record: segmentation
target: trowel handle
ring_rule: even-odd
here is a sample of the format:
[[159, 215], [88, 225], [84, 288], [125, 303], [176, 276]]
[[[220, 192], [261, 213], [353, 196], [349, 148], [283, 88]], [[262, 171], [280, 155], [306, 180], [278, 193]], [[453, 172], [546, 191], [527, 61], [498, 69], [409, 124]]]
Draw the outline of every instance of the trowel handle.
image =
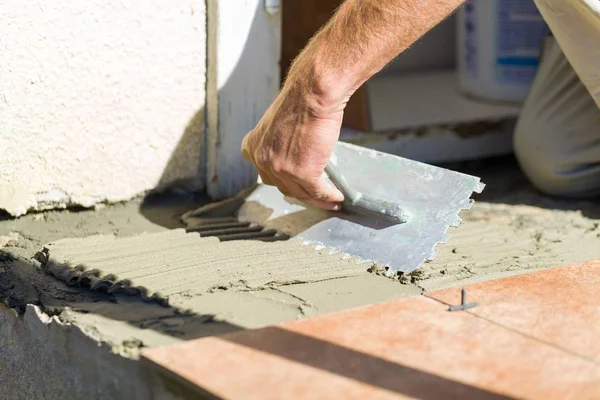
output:
[[345, 198], [345, 202], [348, 202], [352, 204], [356, 202], [362, 195], [360, 192], [350, 186], [346, 179], [339, 169], [330, 160], [325, 167], [325, 171], [329, 178], [336, 187], [341, 191]]
[[345, 198], [343, 203], [346, 208], [353, 209], [358, 209], [363, 212], [367, 212], [375, 217], [381, 218], [382, 217], [396, 223], [404, 223], [408, 222], [410, 215], [400, 204], [386, 200], [378, 198], [369, 194], [362, 193], [350, 186], [345, 177], [334, 163], [330, 160], [326, 166], [325, 171], [331, 181], [343, 194]]

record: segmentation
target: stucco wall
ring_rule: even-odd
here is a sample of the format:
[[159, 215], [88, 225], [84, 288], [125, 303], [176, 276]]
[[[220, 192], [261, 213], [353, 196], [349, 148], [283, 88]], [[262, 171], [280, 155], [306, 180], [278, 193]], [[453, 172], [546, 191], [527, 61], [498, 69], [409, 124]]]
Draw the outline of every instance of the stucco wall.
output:
[[0, 6], [0, 208], [18, 216], [28, 210], [68, 205], [92, 205], [98, 201], [123, 201], [149, 189], [175, 182], [200, 190], [202, 183], [206, 51], [205, 0], [166, 1], [162, 0], [52, 0], [3, 0]]

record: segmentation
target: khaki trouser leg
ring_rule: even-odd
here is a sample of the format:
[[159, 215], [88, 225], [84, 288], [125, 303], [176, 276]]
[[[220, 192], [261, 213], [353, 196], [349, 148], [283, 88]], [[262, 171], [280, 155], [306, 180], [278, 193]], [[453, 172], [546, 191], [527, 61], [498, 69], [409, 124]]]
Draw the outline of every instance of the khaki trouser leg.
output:
[[[544, 45], [539, 71], [524, 106], [515, 131], [514, 142], [515, 154], [525, 174], [538, 189], [550, 195], [578, 198], [592, 197], [600, 195], [600, 110], [590, 89], [594, 87], [589, 80], [584, 84], [563, 52], [557, 41], [561, 35], [561, 26], [549, 24], [553, 30], [554, 37], [548, 37]], [[600, 49], [600, 24], [594, 42]], [[546, 0], [535, 0], [539, 7]], [[595, 67], [600, 77], [600, 63]], [[589, 66], [584, 66], [585, 71], [593, 71]], [[581, 44], [589, 43], [589, 38], [585, 38]], [[574, 51], [570, 53], [582, 53], [581, 49]], [[589, 0], [569, 0], [572, 2]]]

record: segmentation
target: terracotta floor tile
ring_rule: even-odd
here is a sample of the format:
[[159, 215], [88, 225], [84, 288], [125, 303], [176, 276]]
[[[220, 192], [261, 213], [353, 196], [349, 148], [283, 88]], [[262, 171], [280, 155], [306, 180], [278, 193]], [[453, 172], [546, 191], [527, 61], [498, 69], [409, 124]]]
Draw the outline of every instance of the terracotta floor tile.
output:
[[[586, 358], [600, 363], [600, 260], [585, 263], [551, 269], [467, 286], [467, 302], [478, 302], [478, 307], [468, 310], [468, 312], [487, 319], [492, 322]], [[460, 304], [460, 287], [429, 293], [428, 296], [450, 304]]]
[[262, 329], [191, 341], [168, 347], [145, 350], [142, 354], [151, 364], [179, 377], [191, 387], [200, 388], [219, 397], [231, 399], [329, 399], [334, 398], [355, 399], [454, 399], [540, 399], [591, 398], [600, 393], [600, 366], [559, 349], [464, 312], [450, 313], [442, 303], [422, 296], [418, 296]]

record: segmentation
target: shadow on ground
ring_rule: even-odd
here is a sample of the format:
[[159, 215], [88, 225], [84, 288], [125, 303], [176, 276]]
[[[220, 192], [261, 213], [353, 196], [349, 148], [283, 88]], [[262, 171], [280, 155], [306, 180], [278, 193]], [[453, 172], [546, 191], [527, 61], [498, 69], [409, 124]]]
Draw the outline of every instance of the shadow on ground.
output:
[[[393, 362], [328, 341], [275, 327], [269, 327], [259, 331], [254, 331], [247, 334], [227, 336], [222, 339], [237, 345], [242, 346], [281, 358], [335, 375], [403, 396], [425, 400], [445, 398], [485, 399], [490, 400], [507, 400], [513, 398], [463, 383], [408, 366]], [[378, 371], [375, 375], [368, 372]]]
[[185, 213], [207, 204], [212, 200], [204, 193], [192, 194], [178, 193], [173, 191], [169, 191], [164, 193], [154, 193], [149, 195], [144, 198], [139, 207], [139, 213], [150, 222], [156, 225], [169, 229], [185, 228], [180, 218]]
[[525, 205], [553, 210], [579, 211], [588, 218], [595, 219], [600, 219], [600, 203], [596, 200], [581, 200], [563, 199], [547, 196], [535, 189], [522, 172], [514, 156], [506, 156], [482, 160], [440, 165], [453, 170], [481, 177], [486, 186], [482, 194], [474, 195], [475, 200], [484, 202], [514, 205]]

